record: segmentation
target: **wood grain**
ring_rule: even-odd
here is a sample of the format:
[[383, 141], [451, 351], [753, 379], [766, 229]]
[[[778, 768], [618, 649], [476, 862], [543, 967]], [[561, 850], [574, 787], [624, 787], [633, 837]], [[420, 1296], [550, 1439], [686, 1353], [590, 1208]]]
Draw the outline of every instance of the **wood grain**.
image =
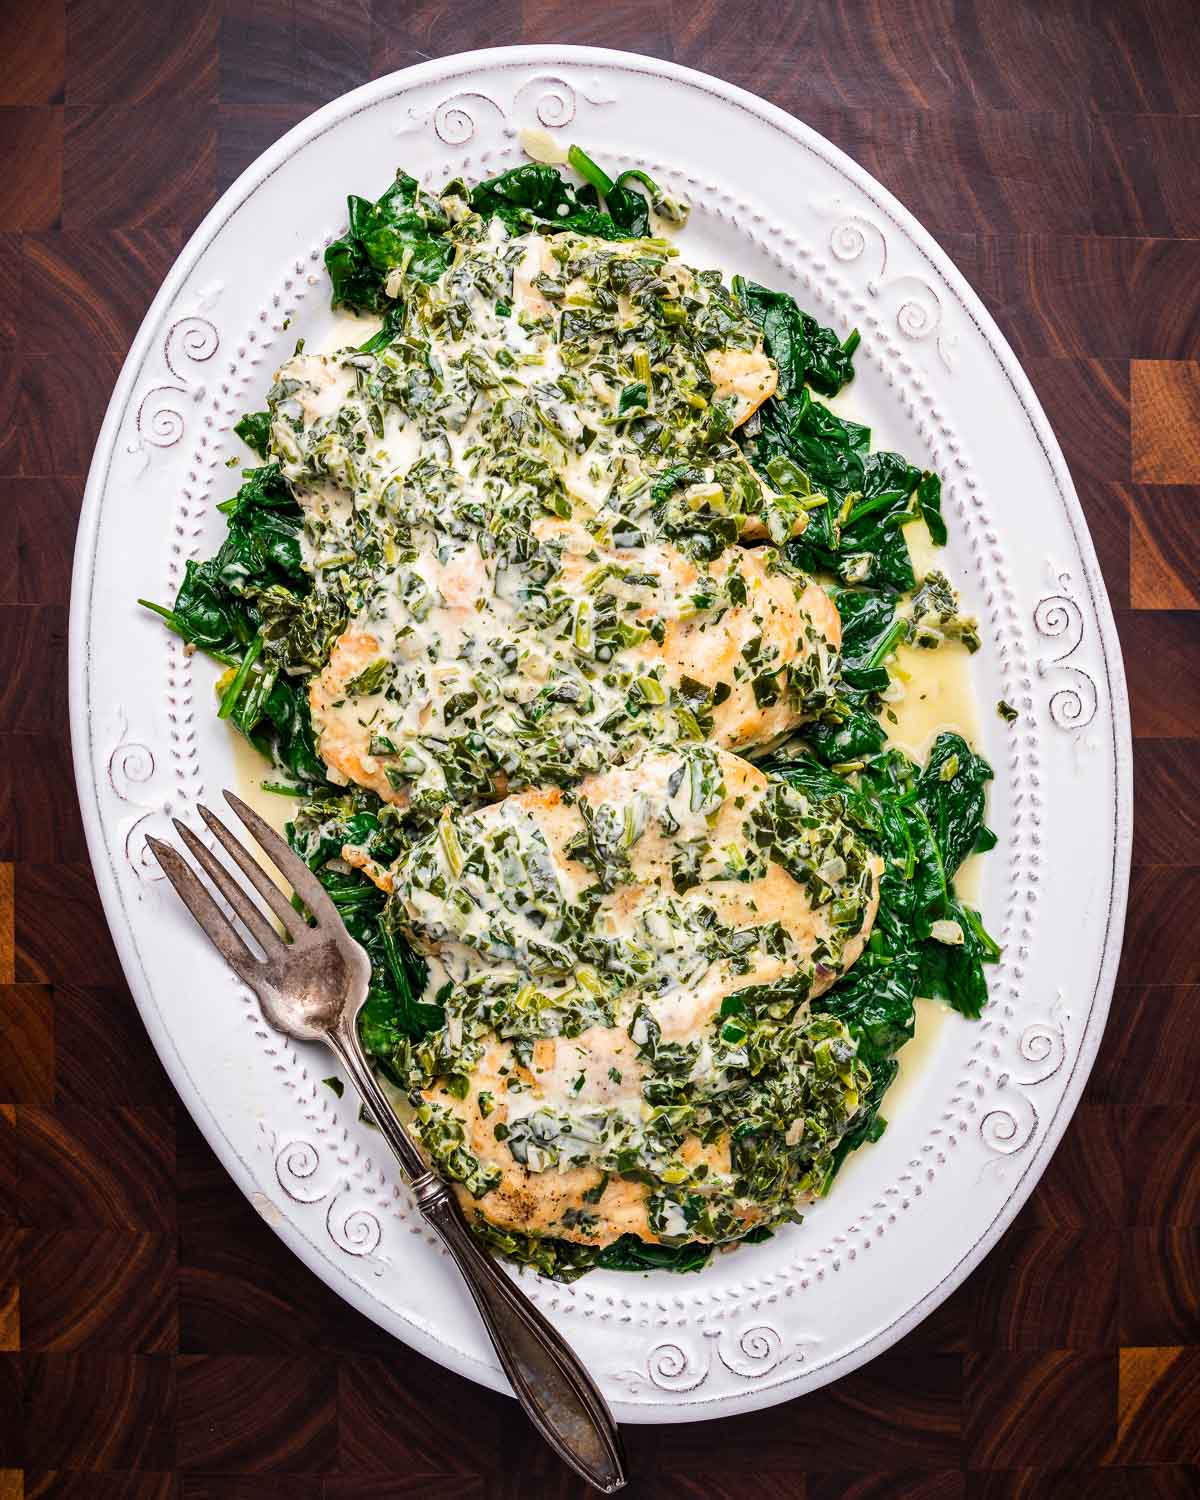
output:
[[18, 233], [0, 231], [0, 351], [9, 351], [15, 347], [22, 313], [21, 302], [22, 263], [21, 256], [22, 237]]
[[672, 0], [671, 12], [676, 60], [709, 69], [719, 57], [725, 77], [762, 93], [804, 117], [813, 104], [841, 104], [860, 108], [912, 106], [933, 112], [1035, 111], [1068, 113], [1080, 102], [1073, 79], [1091, 48], [1085, 5], [956, 5], [953, 0], [906, 0], [898, 5], [832, 0], [825, 5], [763, 7], [748, 26], [734, 7]]
[[20, 1307], [21, 1283], [20, 1250], [25, 1231], [10, 1227], [0, 1227], [0, 1353], [15, 1353], [21, 1349], [22, 1330]]
[[0, 1354], [0, 1468], [19, 1470], [25, 1459], [25, 1426], [22, 1405], [22, 1363], [19, 1355], [12, 1353]]
[[187, 104], [199, 110], [216, 102], [218, 71], [218, 27], [221, 10], [220, 0], [201, 0], [197, 3], [168, 3], [145, 7], [127, 5], [121, 0], [68, 0], [66, 36], [67, 70], [66, 104], [74, 106], [141, 105], [162, 100]]
[[52, 1002], [49, 989], [45, 985], [0, 985], [0, 1099], [15, 1104], [53, 1106], [55, 1055]]
[[0, 105], [0, 221], [7, 230], [40, 230], [54, 228], [62, 214], [63, 109], [58, 106], [28, 107]]
[[14, 898], [14, 869], [10, 862], [0, 862], [0, 983], [9, 984], [15, 982], [15, 937]]
[[179, 1500], [181, 1492], [179, 1474], [167, 1472], [156, 1473], [143, 1470], [108, 1473], [81, 1470], [41, 1471], [31, 1469], [25, 1473], [24, 1500]]
[[1176, 485], [1140, 486], [1136, 496], [1128, 494], [1131, 523], [1129, 560], [1130, 604], [1138, 610], [1194, 610], [1200, 607], [1200, 566], [1190, 537], [1200, 515], [1200, 486]]
[[[855, 1475], [842, 1472], [814, 1473], [809, 1476], [806, 1492], [808, 1500], [961, 1500], [966, 1491], [966, 1474], [955, 1470], [937, 1471], [895, 1471], [879, 1474]], [[738, 1494], [737, 1485], [731, 1484], [729, 1491], [731, 1498]], [[781, 1497], [789, 1493], [781, 1488]], [[695, 1492], [699, 1496], [701, 1491], [698, 1487]]]
[[1113, 113], [1097, 116], [1093, 129], [1092, 178], [1093, 227], [1102, 234], [1190, 238], [1200, 233], [1200, 204], [1191, 188], [1196, 151], [1200, 146], [1200, 119], [1184, 115], [1130, 114]]
[[106, 392], [115, 382], [121, 362], [115, 351], [100, 343], [80, 342], [69, 364], [46, 355], [22, 354], [0, 361], [0, 412], [6, 424], [0, 431], [0, 464], [5, 474], [31, 477], [85, 474], [106, 407]]
[[92, 448], [119, 365], [162, 276], [217, 194], [275, 139], [330, 97], [388, 71], [457, 50], [526, 41], [599, 42], [709, 69], [792, 110], [877, 174], [941, 239], [1021, 355], [1071, 467], [1118, 619], [1131, 691], [1135, 744], [1135, 864], [1125, 951], [1109, 1027], [1080, 1108], [1036, 1191], [980, 1269], [887, 1355], [809, 1397], [743, 1418], [627, 1431], [636, 1500], [1167, 1500], [1196, 1494], [1200, 1405], [1200, 966], [1194, 934], [1200, 887], [1200, 414], [1200, 25], [1194, 0], [766, 0], [583, 4], [563, 0], [5, 0], [0, 18], [0, 1500], [582, 1500], [583, 1490], [532, 1436], [512, 1405], [402, 1348], [307, 1272], [241, 1196], [176, 1098], [130, 997], [99, 907], [73, 796], [66, 716], [65, 630], [74, 532]]
[[[938, 1468], [961, 1467], [964, 1459], [963, 1396], [963, 1357], [956, 1353], [920, 1352], [903, 1341], [869, 1364], [799, 1401], [721, 1423], [722, 1467], [729, 1473], [814, 1470], [828, 1463], [829, 1434], [838, 1432], [839, 1464], [853, 1472], [875, 1472], [913, 1465]], [[673, 1424], [654, 1434], [658, 1461], [679, 1471], [701, 1470], [713, 1443], [708, 1423]], [[903, 1408], [903, 1421], [897, 1420], [899, 1401]]]
[[14, 977], [23, 982], [69, 984], [76, 981], [91, 985], [123, 987], [124, 980], [89, 867], [82, 864], [49, 865], [24, 861], [16, 869], [14, 884]]
[[[347, 0], [332, 8], [315, 0], [226, 0], [220, 24], [220, 99], [223, 104], [255, 106], [306, 103], [317, 106], [366, 82], [370, 76], [371, 7], [363, 0]], [[397, 30], [408, 31], [408, 17], [396, 14]]]
[[913, 108], [859, 109], [813, 105], [807, 101], [799, 110], [802, 119], [834, 140], [892, 189], [932, 233], [1085, 233], [1091, 228], [1091, 206], [1087, 187], [1088, 131], [1083, 121], [1073, 115], [1020, 111], [937, 112]]
[[[373, 0], [369, 60], [372, 78], [436, 57], [462, 50], [461, 11], [438, 0]], [[491, 0], [487, 5], [477, 5], [473, 10], [470, 46], [479, 48], [517, 44], [522, 41], [551, 39], [553, 30], [530, 36], [523, 26], [521, 0]], [[647, 6], [643, 13], [647, 25], [636, 25], [639, 43], [643, 32], [658, 30]], [[581, 13], [585, 7], [573, 6], [575, 13]]]
[[65, 71], [65, 0], [9, 0], [0, 12], [0, 54], [6, 61], [0, 73], [0, 105], [51, 105], [62, 100]]
[[[62, 226], [69, 230], [93, 227], [135, 229], [176, 226], [191, 232], [215, 199], [216, 123], [211, 111], [197, 112], [194, 107], [171, 96], [150, 103], [67, 107], [63, 149]], [[120, 172], [110, 169], [114, 160], [122, 163]]]
[[1120, 1118], [1122, 1159], [1126, 1191], [1126, 1213], [1124, 1222], [1127, 1227], [1152, 1226], [1190, 1228], [1200, 1227], [1200, 1117], [1190, 1107], [1174, 1105], [1129, 1109]]
[[1024, 366], [1053, 427], [1073, 476], [1079, 482], [1126, 483], [1130, 476], [1130, 379], [1128, 361], [1039, 356], [1024, 360]]
[[0, 1103], [0, 1225], [15, 1228], [21, 1223], [18, 1201], [18, 1162], [16, 1126], [17, 1118], [16, 1106]]
[[1173, 1346], [1194, 1345], [1200, 1335], [1200, 1228], [1152, 1227], [1122, 1231], [1120, 1288], [1119, 1331], [1123, 1346]]
[[332, 1361], [313, 1355], [293, 1357], [184, 1355], [178, 1361], [178, 1459], [180, 1468], [235, 1473], [320, 1473], [333, 1466], [337, 1449], [336, 1371]]
[[1150, 361], [1136, 360], [1131, 363], [1132, 469], [1134, 479], [1149, 484], [1200, 484], [1200, 361]]
[[1134, 746], [1135, 803], [1142, 814], [1134, 829], [1134, 860], [1135, 864], [1200, 865], [1200, 802], [1194, 802], [1188, 794], [1192, 788], [1200, 794], [1200, 746], [1195, 739], [1140, 739]]
[[94, 1228], [107, 1226], [164, 1232], [175, 1228], [174, 1143], [172, 1115], [147, 1107], [82, 1109], [61, 1105], [53, 1110], [22, 1106], [17, 1125], [20, 1217], [23, 1225], [48, 1228]]
[[1080, 1354], [1068, 1349], [1030, 1355], [1002, 1352], [968, 1355], [965, 1362], [964, 1409], [968, 1468], [990, 1470], [1017, 1467], [1033, 1455], [1039, 1468], [1088, 1467], [1102, 1459], [1115, 1437], [1117, 1413], [1117, 1362], [1112, 1354]]
[[69, 741], [62, 733], [0, 733], [0, 857], [16, 861], [39, 858], [65, 862], [86, 860], [86, 849], [82, 824], [75, 801], [62, 798], [62, 787], [70, 784], [73, 774]]
[[75, 1469], [105, 1472], [139, 1469], [166, 1470], [175, 1468], [175, 1362], [165, 1357], [101, 1353], [22, 1354], [21, 1358], [26, 1439], [25, 1462], [30, 1469]]
[[1117, 1129], [1119, 1116], [1112, 1107], [1095, 1103], [1090, 1098], [1081, 1103], [1019, 1222], [1049, 1229], [1102, 1232], [1125, 1222], [1126, 1190], [1121, 1168], [1121, 1152]]
[[1130, 522], [1128, 487], [1104, 482], [1080, 473], [1076, 479], [1076, 489], [1096, 551], [1105, 585], [1114, 609], [1128, 607], [1130, 600]]
[[1200, 734], [1200, 642], [1196, 615], [1191, 612], [1160, 612], [1116, 610], [1117, 626], [1126, 663], [1134, 734], [1138, 739], [1193, 738]]
[[1129, 1463], [1200, 1463], [1200, 1428], [1191, 1418], [1200, 1395], [1200, 1350], [1193, 1348], [1133, 1348], [1122, 1348], [1119, 1358], [1119, 1426], [1110, 1457], [1115, 1461]]
[[25, 1350], [55, 1353], [82, 1350], [172, 1355], [179, 1349], [177, 1239], [174, 1234], [88, 1227], [83, 1229], [25, 1230], [21, 1246], [21, 1284], [26, 1296], [21, 1345]]
[[1200, 1103], [1200, 987], [1157, 984], [1118, 985], [1113, 997], [1112, 1022], [1106, 1031], [1087, 1091], [1087, 1098], [1121, 1106]]
[[1149, 983], [1159, 985], [1192, 985], [1200, 982], [1200, 956], [1191, 933], [1179, 927], [1192, 909], [1188, 900], [1200, 897], [1200, 869], [1179, 870], [1169, 866], [1135, 867], [1132, 872], [1126, 930], [1129, 940], [1122, 956], [1119, 981], [1126, 983]]
[[153, 1048], [124, 981], [112, 986], [58, 984], [51, 989], [54, 1010], [56, 1103], [91, 1108], [101, 1105], [155, 1106], [161, 1112], [170, 1112], [177, 1097]]
[[83, 477], [79, 474], [34, 478], [0, 477], [0, 604], [68, 605], [74, 534], [82, 501]]
[[260, 104], [222, 104], [217, 109], [216, 168], [217, 191], [224, 191], [266, 149], [312, 111], [303, 103]]
[[968, 1344], [973, 1353], [992, 1350], [1051, 1350], [1069, 1348], [1086, 1351], [1105, 1351], [1114, 1345], [1117, 1327], [1120, 1229], [1096, 1225], [1084, 1229], [1037, 1228], [1021, 1223], [1011, 1228], [974, 1278], [971, 1285], [973, 1312]]
[[21, 324], [23, 347], [27, 353], [52, 355], [67, 361], [73, 361], [80, 336], [122, 353], [128, 348], [155, 293], [182, 247], [183, 235], [177, 227], [128, 230], [59, 231], [26, 236], [22, 244], [24, 273]]
[[1094, 0], [1095, 51], [1091, 82], [1092, 105], [1100, 111], [1145, 112], [1200, 114], [1200, 40], [1190, 7], [1168, 0], [1140, 0], [1136, 5], [1124, 0]]

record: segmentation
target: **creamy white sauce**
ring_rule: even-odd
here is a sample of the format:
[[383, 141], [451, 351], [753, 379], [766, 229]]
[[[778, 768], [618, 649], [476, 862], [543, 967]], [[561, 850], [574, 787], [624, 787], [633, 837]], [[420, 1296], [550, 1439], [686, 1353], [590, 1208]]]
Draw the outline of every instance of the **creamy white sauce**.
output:
[[[417, 517], [418, 530], [428, 544], [395, 575], [417, 579], [431, 604], [419, 615], [399, 589], [385, 590], [366, 605], [350, 629], [373, 636], [394, 669], [388, 692], [360, 694], [334, 712], [350, 735], [385, 718], [392, 739], [419, 741], [449, 697], [474, 690], [491, 640], [520, 641], [520, 673], [497, 674], [498, 691], [524, 692], [549, 680], [557, 660], [552, 644], [522, 623], [520, 574], [461, 538], [448, 536], [435, 516]], [[291, 433], [282, 437], [285, 470], [303, 479], [299, 498], [313, 521], [303, 537], [306, 560], [319, 577], [323, 564], [350, 545], [358, 512], [383, 504], [422, 460], [438, 462], [452, 494], [469, 490], [487, 470], [487, 455], [480, 455], [482, 410], [465, 387], [461, 418], [449, 406], [442, 430], [429, 432], [394, 408], [358, 454], [332, 428], [345, 417], [362, 427], [366, 413], [356, 369], [336, 352], [358, 347], [379, 327], [380, 319], [348, 319], [336, 326], [323, 355], [297, 355], [280, 373], [299, 382], [295, 397], [303, 428], [327, 430], [324, 478], [314, 479]], [[481, 349], [491, 361], [504, 350], [518, 361], [501, 369], [510, 390], [524, 395], [564, 374], [562, 352], [551, 337], [528, 325], [555, 309], [535, 282], [559, 269], [543, 237], [531, 236], [513, 265], [511, 313], [497, 312], [497, 299], [472, 290], [467, 299], [476, 328], [464, 337], [432, 337], [429, 356], [453, 386], [470, 351]], [[979, 728], [966, 650], [955, 642], [931, 652], [901, 646], [895, 663], [905, 688], [888, 726], [889, 741], [922, 760], [937, 732], [954, 728], [975, 745]], [[617, 490], [637, 477], [640, 459], [619, 446], [606, 459], [575, 451], [586, 423], [603, 421], [613, 408], [620, 384], [593, 373], [580, 407], [547, 397], [544, 411], [561, 435], [558, 470], [581, 519], [601, 516]], [[631, 1057], [622, 1061], [619, 1087], [608, 1079], [613, 1043], [606, 1038], [584, 1054], [560, 1038], [554, 1066], [537, 1076], [535, 1088], [508, 1096], [508, 1118], [515, 1121], [541, 1107], [566, 1111], [599, 1102], [628, 1112], [633, 1120], [641, 1109], [639, 1075]], [[697, 977], [695, 955], [654, 904], [605, 913], [609, 933], [648, 944], [674, 979], [657, 1005], [665, 1035], [691, 1036], [694, 1015], [686, 1002]], [[478, 961], [476, 944], [483, 924], [494, 919], [498, 892], [479, 889], [475, 916], [432, 960], [437, 978], [463, 979]], [[720, 390], [738, 396], [741, 418], [761, 399], [761, 368], [745, 350], [712, 367]], [[235, 737], [240, 791], [277, 827], [293, 814], [292, 802], [256, 788], [262, 769], [255, 752]], [[661, 544], [639, 549], [638, 567], [657, 571], [668, 587], [657, 603], [661, 618], [679, 618], [695, 611], [686, 588], [670, 589], [677, 552]], [[932, 1046], [946, 1014], [942, 1005], [919, 1000], [917, 1039], [901, 1052], [901, 1077], [907, 1084]], [[922, 523], [906, 528], [918, 576], [939, 562]], [[705, 820], [683, 805], [674, 807], [683, 839], [703, 831]], [[526, 913], [508, 911], [519, 947], [539, 935]], [[417, 926], [444, 926], [444, 913], [417, 898], [413, 915]], [[956, 881], [960, 894], [973, 900], [979, 860], [971, 859]], [[580, 530], [567, 537], [567, 554], [598, 550], [595, 536]], [[496, 222], [487, 241], [496, 256], [512, 252]], [[617, 584], [617, 595], [637, 603], [638, 592]], [[364, 752], [364, 767], [375, 770], [380, 760]], [[566, 876], [564, 900], [578, 895]], [[629, 317], [633, 307], [622, 297], [620, 312]]]
[[[528, 235], [512, 240], [495, 220], [483, 238], [460, 246], [441, 282], [408, 288], [409, 319], [403, 339], [373, 357], [349, 350], [294, 356], [279, 371], [273, 436], [285, 473], [300, 490], [308, 517], [302, 551], [319, 589], [339, 586], [373, 544], [383, 559], [356, 587], [363, 598], [346, 633], [345, 676], [331, 663], [313, 699], [314, 723], [332, 773], [403, 801], [415, 788], [470, 798], [504, 785], [460, 786], [462, 737], [475, 729], [516, 785], [595, 771], [640, 745], [674, 738], [673, 691], [687, 673], [724, 692], [731, 674], [742, 683], [723, 715], [734, 726], [725, 742], [744, 746], [779, 733], [804, 714], [778, 709], [757, 735], [748, 668], [738, 651], [758, 633], [778, 666], [815, 654], [820, 678], [827, 649], [786, 575], [728, 550], [711, 565], [696, 566], [654, 532], [659, 523], [650, 485], [671, 461], [671, 448], [646, 447], [612, 414], [619, 393], [644, 390], [644, 408], [679, 397], [668, 435], [706, 425], [704, 389], [740, 422], [774, 385], [774, 369], [754, 344], [758, 331], [747, 323], [737, 343], [704, 356], [718, 383], [714, 395], [687, 344], [671, 342], [647, 385], [648, 356], [635, 345], [645, 315], [625, 292], [614, 295], [564, 267], [617, 266], [646, 251], [637, 245]], [[729, 499], [711, 463], [679, 501], [683, 513], [714, 505], [763, 506], [772, 497], [728, 442]], [[650, 260], [697, 321], [712, 302], [712, 288], [659, 247]], [[567, 360], [554, 315], [560, 308], [601, 320]], [[544, 498], [530, 506], [533, 482], [548, 468], [570, 518]], [[687, 655], [660, 650], [665, 627], [688, 620]], [[371, 691], [358, 680], [372, 659], [389, 667]], [[521, 557], [505, 528], [536, 543]], [[596, 636], [603, 620], [635, 638]], [[741, 568], [744, 603], [725, 592]], [[639, 673], [654, 679], [636, 711]]]

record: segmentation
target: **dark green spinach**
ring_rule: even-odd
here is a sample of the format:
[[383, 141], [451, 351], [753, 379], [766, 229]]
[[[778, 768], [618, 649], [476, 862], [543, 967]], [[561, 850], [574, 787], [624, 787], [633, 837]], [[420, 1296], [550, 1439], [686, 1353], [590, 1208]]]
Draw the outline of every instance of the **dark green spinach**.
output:
[[326, 248], [325, 263], [332, 285], [333, 303], [364, 312], [384, 314], [392, 303], [383, 288], [390, 273], [401, 266], [413, 278], [433, 282], [447, 266], [452, 248], [446, 234], [451, 225], [437, 199], [422, 191], [416, 179], [399, 169], [393, 182], [375, 203], [352, 194], [347, 200], [348, 232]]
[[779, 367], [778, 400], [785, 401], [808, 384], [824, 395], [835, 396], [854, 376], [852, 357], [861, 337], [854, 331], [841, 343], [833, 330], [819, 324], [815, 318], [801, 310], [789, 294], [772, 290], [739, 277], [733, 277], [733, 292], [763, 329], [766, 348]]
[[245, 413], [234, 426], [234, 430], [244, 443], [254, 451], [260, 459], [266, 461], [269, 455], [270, 429], [271, 419], [269, 411]]
[[279, 618], [280, 600], [295, 601], [297, 612], [311, 588], [300, 559], [301, 512], [275, 463], [246, 472], [239, 492], [218, 507], [227, 517], [227, 534], [214, 557], [199, 563], [189, 560], [176, 598], [170, 609], [144, 600], [140, 603], [160, 614], [177, 634], [230, 668], [218, 685], [221, 717], [228, 718], [256, 748], [300, 782], [314, 788], [326, 786], [326, 767], [317, 753], [304, 682], [282, 670], [293, 644], [285, 631], [272, 634], [264, 626]]
[[[839, 775], [811, 756], [762, 763], [762, 769], [795, 783], [811, 797], [831, 800], [885, 861], [876, 923], [862, 957], [812, 1007], [841, 1018], [858, 1040], [860, 1055], [872, 1074], [871, 1089], [836, 1155], [835, 1170], [855, 1146], [878, 1137], [884, 1127], [879, 1105], [897, 1070], [896, 1054], [913, 1033], [916, 995], [943, 1000], [964, 1015], [978, 1018], [988, 998], [983, 965], [999, 958], [1000, 949], [985, 931], [978, 913], [958, 900], [951, 880], [968, 852], [991, 847], [995, 839], [984, 823], [984, 786], [992, 770], [956, 733], [938, 736], [923, 769], [895, 749], [877, 755], [852, 776]], [[950, 926], [933, 927], [935, 923], [956, 924], [962, 940], [956, 943]]]
[[425, 961], [382, 919], [387, 897], [361, 871], [330, 868], [330, 860], [341, 862], [342, 849], [350, 844], [385, 866], [397, 857], [401, 847], [396, 812], [367, 790], [357, 789], [351, 793], [308, 801], [287, 830], [290, 843], [314, 870], [334, 902], [351, 936], [363, 946], [371, 961], [371, 978], [367, 998], [359, 1017], [359, 1034], [365, 1050], [386, 1073], [402, 1037], [419, 1038], [443, 1023], [442, 1007], [420, 1000], [428, 977]]
[[[441, 197], [460, 196], [484, 219], [499, 218], [514, 235], [537, 230], [558, 232], [571, 231], [610, 240], [644, 237], [650, 233], [650, 208], [669, 212], [675, 207], [644, 173], [626, 172], [614, 181], [578, 148], [571, 148], [571, 164], [585, 176], [585, 185], [577, 187], [553, 166], [530, 161], [469, 189], [461, 181], [448, 184]], [[416, 180], [400, 169], [388, 190], [375, 202], [352, 195], [348, 200], [348, 231], [327, 248], [324, 260], [332, 282], [333, 302], [361, 312], [388, 315], [396, 306], [384, 287], [391, 273], [398, 269], [417, 280], [434, 281], [448, 265], [453, 246], [447, 236], [450, 224], [440, 200], [422, 191]], [[376, 336], [369, 348], [391, 341], [395, 327]]]

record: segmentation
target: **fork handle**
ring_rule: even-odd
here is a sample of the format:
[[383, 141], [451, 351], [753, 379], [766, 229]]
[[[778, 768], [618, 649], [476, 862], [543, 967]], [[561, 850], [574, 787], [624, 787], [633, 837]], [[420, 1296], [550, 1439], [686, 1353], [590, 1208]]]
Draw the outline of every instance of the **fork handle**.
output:
[[603, 1494], [615, 1493], [626, 1484], [625, 1462], [619, 1431], [605, 1400], [573, 1350], [518, 1287], [484, 1251], [468, 1227], [447, 1184], [431, 1173], [370, 1070], [351, 1022], [329, 1034], [329, 1042], [350, 1075], [369, 1112], [384, 1135], [406, 1175], [424, 1217], [439, 1236], [462, 1273], [512, 1389], [538, 1432], [563, 1461]]
[[537, 1431], [564, 1462], [602, 1493], [611, 1494], [623, 1488], [626, 1482], [624, 1455], [618, 1428], [601, 1393], [571, 1348], [521, 1290], [483, 1249], [466, 1223], [453, 1197], [448, 1195], [423, 1208], [424, 1215], [459, 1266], [513, 1390]]
[[410, 1185], [417, 1190], [418, 1205], [424, 1210], [423, 1196], [432, 1193], [432, 1184], [437, 1183], [441, 1188], [441, 1196], [450, 1196], [448, 1187], [433, 1177], [411, 1137], [404, 1128], [367, 1062], [355, 1030], [355, 1021], [343, 1022], [326, 1036], [329, 1045], [346, 1068], [365, 1106], [395, 1155]]

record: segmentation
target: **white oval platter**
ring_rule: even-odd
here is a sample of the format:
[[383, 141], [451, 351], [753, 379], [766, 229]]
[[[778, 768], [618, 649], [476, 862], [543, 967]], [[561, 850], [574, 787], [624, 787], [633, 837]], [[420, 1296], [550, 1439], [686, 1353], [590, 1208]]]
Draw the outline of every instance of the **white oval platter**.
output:
[[[345, 193], [378, 196], [399, 164], [434, 184], [451, 175], [486, 176], [520, 161], [519, 128], [534, 124], [612, 164], [641, 166], [694, 207], [680, 245], [690, 262], [722, 265], [792, 291], [826, 322], [864, 334], [845, 408], [945, 482], [949, 568], [981, 622], [985, 649], [972, 661], [985, 753], [997, 769], [989, 815], [1001, 844], [986, 860], [981, 907], [1006, 956], [990, 974], [991, 1004], [982, 1023], [949, 1016], [885, 1110], [892, 1123], [880, 1143], [859, 1151], [805, 1222], [687, 1277], [594, 1272], [569, 1288], [527, 1276], [528, 1289], [586, 1359], [621, 1420], [659, 1422], [723, 1415], [788, 1399], [850, 1371], [910, 1330], [976, 1266], [1027, 1197], [1070, 1119], [1097, 1050], [1116, 973], [1125, 909], [1131, 834], [1130, 727], [1119, 645], [1091, 541], [1064, 461], [1031, 387], [994, 323], [943, 250], [870, 175], [797, 120], [738, 88], [657, 60], [595, 49], [525, 47], [446, 57], [379, 80], [324, 107], [271, 148], [227, 192], [190, 240], [149, 311], [117, 383], [92, 464], [76, 555], [71, 626], [71, 703], [75, 764], [91, 856], [121, 961], [150, 1034], [182, 1098], [239, 1186], [303, 1261], [348, 1301], [423, 1353], [498, 1390], [505, 1384], [455, 1271], [425, 1232], [379, 1141], [320, 1080], [334, 1070], [326, 1054], [280, 1039], [201, 937], [144, 851], [144, 840], [236, 780], [233, 745], [213, 712], [212, 665], [189, 655], [134, 599], [171, 600], [186, 559], [211, 554], [224, 528], [214, 506], [235, 487], [226, 459], [247, 460], [231, 424], [261, 403], [273, 370], [302, 334], [316, 345], [333, 329], [321, 251], [342, 230]], [[1020, 710], [1011, 728], [991, 708], [1002, 696]]]

